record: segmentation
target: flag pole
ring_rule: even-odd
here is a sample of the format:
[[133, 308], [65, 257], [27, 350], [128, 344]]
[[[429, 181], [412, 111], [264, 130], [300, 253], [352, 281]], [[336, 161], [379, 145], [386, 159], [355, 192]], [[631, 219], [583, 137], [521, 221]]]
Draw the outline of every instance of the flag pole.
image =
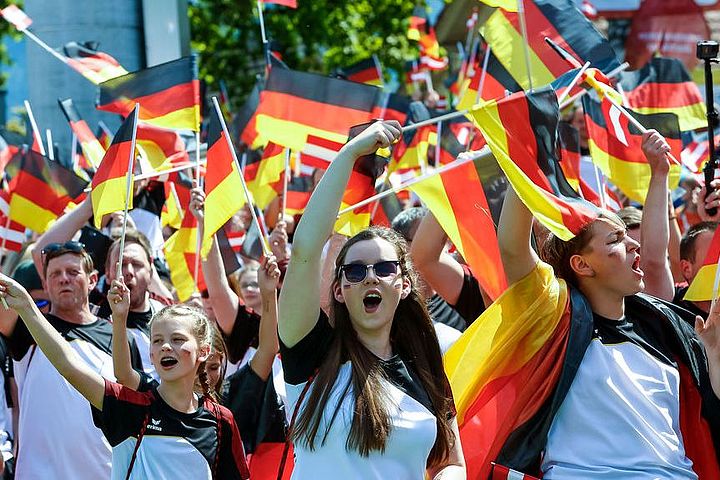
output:
[[522, 36], [524, 41], [523, 46], [524, 55], [528, 80], [528, 91], [531, 92], [533, 91], [532, 75], [529, 51], [529, 43], [524, 8], [524, 0], [517, 0], [518, 10], [518, 15]]
[[290, 172], [290, 163], [291, 149], [288, 147], [286, 147], [285, 152], [284, 177], [282, 194], [281, 213], [281, 217], [284, 221], [287, 205], [287, 197], [288, 187]]
[[[560, 104], [560, 110], [564, 109], [572, 104], [577, 100], [581, 98], [588, 93], [588, 90], [583, 90], [579, 92], [565, 101], [565, 102]], [[611, 79], [615, 77], [620, 73], [625, 70], [629, 67], [629, 63], [625, 62], [614, 69], [605, 76]]]
[[421, 127], [433, 124], [463, 116], [470, 112], [468, 108], [464, 110], [458, 111], [448, 113], [416, 123], [408, 125], [402, 127], [401, 132], [404, 133], [414, 130]]
[[601, 181], [600, 176], [603, 174], [599, 171], [599, 167], [593, 162], [594, 172], [596, 183], [598, 187], [600, 196], [601, 208], [606, 210], [606, 203], [605, 194], [603, 186], [604, 182]]
[[227, 127], [218, 102], [217, 97], [213, 96], [212, 99], [213, 105], [220, 120], [224, 135], [229, 147], [234, 162], [237, 167], [246, 201], [250, 207], [251, 216], [258, 229], [263, 235], [263, 240], [262, 244], [263, 254], [267, 256], [271, 254], [269, 247], [269, 240], [266, 234], [263, 230], [258, 219], [252, 200], [243, 175], [241, 173], [240, 164], [229, 134]]
[[24, 99], [24, 105], [30, 122], [34, 137], [38, 144], [40, 150], [39, 154], [40, 153], [45, 157], [46, 153], [42, 139], [29, 101]]
[[52, 133], [50, 129], [46, 129], [46, 139], [48, 147], [47, 149], [48, 153], [47, 157], [51, 160], [55, 160], [54, 155], [54, 151]]
[[376, 54], [373, 54], [372, 57], [374, 63], [379, 77], [381, 82], [381, 88], [385, 89], [385, 84], [383, 74], [382, 66]]
[[562, 104], [563, 102], [568, 96], [570, 92], [575, 86], [582, 77], [584, 73], [590, 65], [590, 63], [588, 60], [581, 68], [577, 75], [573, 79], [565, 91], [561, 95], [558, 99], [558, 104]]
[[[5, 229], [2, 240], [1, 250], [2, 258], [2, 262], [6, 261], [5, 260], [6, 254], [6, 240], [8, 233], [10, 222], [10, 215], [8, 211], [6, 222], [5, 225]], [[4, 296], [0, 296], [0, 303], [6, 311], [9, 307]]]
[[266, 64], [267, 67], [270, 67], [270, 54], [269, 43], [267, 38], [264, 20], [263, 7], [264, 3], [263, 0], [257, 0], [257, 4], [259, 16], [259, 20], [261, 32], [261, 37], [263, 46], [263, 50]]
[[134, 121], [130, 152], [128, 162], [128, 170], [126, 178], [126, 194], [125, 207], [124, 211], [122, 229], [120, 238], [119, 253], [116, 278], [119, 279], [123, 278], [122, 273], [122, 264], [126, 230], [127, 226], [127, 220], [131, 198], [133, 185], [133, 167], [135, 155], [136, 136], [139, 111], [139, 104], [136, 104], [135, 108], [132, 114], [134, 117]]
[[65, 64], [69, 63], [67, 58], [59, 53], [53, 49], [42, 40], [34, 34], [28, 29], [24, 29], [20, 31], [25, 34], [25, 35], [32, 40], [39, 46]]
[[435, 152], [435, 165], [436, 167], [441, 165], [440, 161], [441, 149], [441, 145], [442, 131], [443, 123], [439, 122], [437, 125], [436, 139]]
[[[201, 176], [200, 153], [200, 124], [197, 129], [195, 137], [196, 144], [195, 153], [196, 164], [195, 169], [195, 180], [197, 187], [202, 189], [204, 193], [204, 187]], [[196, 230], [196, 252], [194, 262], [194, 279], [197, 290], [198, 279], [198, 275], [200, 267], [200, 254], [202, 246], [202, 239], [197, 229]], [[180, 206], [178, 202], [178, 208], [180, 211]]]
[[77, 153], [78, 138], [74, 131], [73, 133], [72, 131], [71, 144], [71, 156], [70, 156], [73, 167], [73, 169], [79, 168], [79, 163]]
[[[149, 172], [145, 174], [137, 175], [133, 177], [133, 181], [138, 181], [148, 179], [156, 178], [171, 174], [180, 171], [194, 168], [198, 165], [195, 163], [189, 163], [181, 165], [165, 170]], [[86, 193], [91, 191], [90, 186], [83, 191]], [[200, 165], [206, 164], [206, 160], [201, 160]]]
[[486, 160], [492, 157], [492, 153], [488, 147], [485, 147], [479, 151], [462, 159], [458, 159], [420, 177], [415, 178], [397, 186], [392, 186], [388, 189], [344, 209], [338, 212], [338, 217], [342, 215], [381, 199], [391, 194], [407, 188], [434, 176], [450, 171], [471, 161], [480, 160]]
[[175, 186], [175, 182], [168, 182], [170, 187], [169, 187], [174, 200], [177, 206], [178, 211], [180, 215], [180, 219], [182, 220], [185, 216], [185, 212], [182, 210], [182, 206]]

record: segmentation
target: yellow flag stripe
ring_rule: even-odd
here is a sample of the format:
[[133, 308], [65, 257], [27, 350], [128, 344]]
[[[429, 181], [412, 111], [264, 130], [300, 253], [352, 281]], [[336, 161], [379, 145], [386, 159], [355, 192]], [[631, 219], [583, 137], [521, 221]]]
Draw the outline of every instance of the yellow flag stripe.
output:
[[697, 104], [678, 107], [633, 107], [633, 111], [644, 114], [651, 114], [664, 112], [667, 113], [673, 113], [678, 116], [679, 130], [684, 131], [695, 130], [701, 128], [707, 128], [707, 122], [705, 110], [705, 106], [701, 104]]
[[259, 114], [256, 118], [256, 129], [260, 134], [264, 141], [279, 144], [297, 151], [301, 151], [306, 144], [307, 136], [311, 135], [323, 138], [340, 143], [345, 143], [347, 140], [347, 135], [341, 134], [312, 127], [295, 122], [278, 119], [264, 114]]
[[205, 210], [204, 231], [202, 245], [202, 255], [204, 259], [207, 254], [212, 244], [212, 236], [239, 210], [244, 206], [245, 200], [240, 175], [235, 164], [233, 164], [233, 171], [219, 184], [211, 191], [207, 193], [205, 204]]
[[[94, 187], [91, 193], [91, 198], [93, 207], [94, 223], [96, 228], [101, 228], [102, 216], [119, 211], [123, 211], [125, 208], [127, 184], [127, 178], [125, 176], [109, 179]], [[132, 196], [129, 200], [130, 204], [128, 208], [132, 209]]]
[[35, 232], [42, 233], [55, 221], [57, 217], [52, 211], [44, 209], [30, 200], [17, 194], [12, 194], [10, 204], [10, 220], [18, 222]]
[[200, 121], [199, 106], [191, 106], [171, 112], [165, 115], [152, 118], [141, 118], [139, 119], [146, 123], [161, 127], [173, 129], [187, 129], [197, 131]]
[[450, 239], [462, 255], [464, 251], [460, 233], [457, 223], [452, 213], [453, 212], [451, 204], [446, 192], [440, 175], [436, 175], [411, 186], [409, 189], [415, 192], [432, 212]]

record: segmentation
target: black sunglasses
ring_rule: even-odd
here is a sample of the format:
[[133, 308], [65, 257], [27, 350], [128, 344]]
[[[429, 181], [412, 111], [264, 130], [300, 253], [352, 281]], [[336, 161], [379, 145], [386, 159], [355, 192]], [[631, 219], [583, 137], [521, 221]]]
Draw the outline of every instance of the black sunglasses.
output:
[[344, 273], [346, 280], [351, 283], [357, 283], [361, 282], [365, 279], [370, 268], [372, 268], [375, 275], [379, 278], [386, 278], [391, 277], [397, 274], [400, 263], [398, 260], [391, 260], [389, 261], [383, 261], [373, 264], [354, 264], [356, 263], [342, 265], [340, 268], [341, 272]]
[[45, 246], [42, 250], [42, 255], [51, 255], [61, 251], [64, 252], [83, 253], [85, 245], [83, 243], [75, 241], [70, 241], [62, 243], [51, 243]]

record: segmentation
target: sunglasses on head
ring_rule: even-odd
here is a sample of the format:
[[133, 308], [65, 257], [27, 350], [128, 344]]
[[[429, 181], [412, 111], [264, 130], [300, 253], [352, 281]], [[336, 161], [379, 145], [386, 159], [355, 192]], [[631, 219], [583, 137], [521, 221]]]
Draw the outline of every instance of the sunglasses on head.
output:
[[51, 243], [45, 246], [42, 250], [42, 255], [51, 255], [57, 252], [63, 251], [64, 252], [83, 253], [85, 245], [83, 243], [75, 241], [69, 241], [62, 243]]
[[365, 279], [370, 268], [372, 268], [375, 275], [379, 278], [386, 278], [394, 276], [398, 273], [400, 262], [397, 260], [392, 260], [390, 261], [383, 261], [373, 264], [345, 264], [340, 267], [341, 272], [344, 273], [346, 280], [351, 283], [357, 283], [361, 282]]

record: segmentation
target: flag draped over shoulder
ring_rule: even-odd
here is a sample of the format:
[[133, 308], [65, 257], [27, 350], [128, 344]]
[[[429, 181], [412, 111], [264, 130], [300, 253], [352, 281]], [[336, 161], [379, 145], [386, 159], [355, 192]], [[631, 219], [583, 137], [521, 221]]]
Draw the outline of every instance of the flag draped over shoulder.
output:
[[[590, 60], [592, 66], [606, 73], [619, 66], [615, 53], [607, 40], [597, 31], [593, 25], [577, 8], [573, 0], [536, 0], [531, 2], [524, 2], [532, 83], [535, 88], [546, 85], [567, 71], [569, 65], [544, 40], [546, 36], [573, 55], [580, 64]], [[482, 30], [483, 36], [492, 49], [493, 57], [502, 64], [525, 91], [530, 87], [525, 59], [524, 40], [521, 31], [518, 13], [499, 8], [489, 17]]]
[[[475, 160], [438, 175], [433, 176], [410, 187], [423, 201], [433, 214], [470, 267], [489, 296], [495, 299], [506, 289], [505, 273], [501, 261], [494, 220], [485, 193], [485, 187], [489, 188], [504, 176], [496, 161], [492, 158], [485, 160]], [[492, 199], [496, 202], [502, 203], [502, 197]]]
[[551, 267], [542, 263], [524, 278], [510, 286], [464, 333], [444, 356], [445, 367], [453, 392], [468, 478], [488, 479], [492, 461], [496, 460], [510, 434], [534, 416], [550, 396], [561, 372], [570, 324], [570, 312], [566, 282], [556, 278]]
[[7, 165], [4, 172], [11, 178], [8, 185], [8, 192], [3, 193], [4, 197], [0, 210], [12, 220], [38, 233], [42, 233], [49, 227], [51, 223], [64, 213], [66, 206], [82, 195], [88, 181], [79, 177], [71, 170], [66, 168], [56, 161], [51, 160], [32, 150], [17, 152]]
[[105, 153], [105, 149], [90, 129], [86, 121], [82, 119], [71, 98], [63, 100], [58, 99], [58, 102], [72, 130], [76, 135], [84, 156], [95, 169], [100, 163]]
[[626, 101], [625, 105], [642, 114], [663, 113], [675, 113], [678, 117], [680, 131], [687, 131], [702, 128], [707, 128], [706, 109], [705, 104], [697, 85], [693, 82], [681, 61], [674, 58], [653, 57], [642, 69], [631, 72], [621, 72], [620, 77], [620, 85], [623, 90]]
[[224, 134], [223, 124], [224, 120], [219, 115], [216, 109], [213, 109], [208, 127], [207, 140], [208, 145], [205, 184], [205, 192], [206, 196], [205, 205], [204, 228], [202, 243], [202, 254], [204, 258], [209, 251], [212, 244], [212, 237], [245, 203], [242, 181], [232, 150], [232, 146]]
[[[642, 135], [606, 98], [601, 101], [593, 99], [590, 94], [582, 98], [588, 134], [588, 143], [592, 160], [610, 181], [633, 201], [644, 203], [651, 174], [650, 167], [641, 149]], [[645, 128], [657, 130], [667, 141], [675, 158], [681, 158], [682, 145], [677, 115], [669, 113], [660, 113], [645, 115], [627, 109]], [[670, 166], [669, 185], [671, 189], [676, 187], [679, 180], [681, 167], [673, 162]]]
[[134, 161], [135, 151], [135, 138], [137, 126], [137, 116], [134, 112], [126, 118], [114, 136], [112, 144], [104, 156], [93, 178], [91, 195], [95, 227], [100, 229], [103, 215], [124, 210], [126, 203], [132, 208], [132, 196], [127, 199], [127, 177]]
[[715, 231], [706, 255], [701, 266], [685, 294], [684, 299], [690, 301], [708, 301], [713, 300], [713, 291], [718, 262], [720, 255], [720, 227]]
[[63, 46], [63, 52], [67, 58], [68, 64], [82, 75], [93, 83], [98, 84], [114, 78], [130, 73], [122, 67], [116, 59], [106, 53], [102, 52], [98, 50], [99, 42], [69, 42]]
[[519, 92], [503, 99], [489, 102], [471, 111], [471, 115], [487, 142], [510, 183], [520, 198], [542, 224], [561, 239], [567, 240], [573, 237], [587, 224], [597, 218], [598, 208], [582, 199], [572, 188], [565, 178], [558, 164], [559, 146], [557, 135], [559, 112], [556, 95], [551, 88], [543, 88], [527, 94]]
[[138, 71], [99, 84], [99, 94], [96, 107], [100, 110], [127, 116], [136, 104], [140, 105], [139, 120], [161, 127], [179, 129], [198, 130], [200, 123], [200, 89], [195, 56], [182, 58]]
[[351, 126], [368, 122], [382, 90], [372, 86], [289, 69], [271, 68], [265, 88], [260, 94], [259, 104], [255, 116], [255, 128], [264, 139], [290, 148], [295, 151], [300, 151], [306, 143], [308, 135], [312, 135], [343, 143], [347, 140], [349, 130]]

